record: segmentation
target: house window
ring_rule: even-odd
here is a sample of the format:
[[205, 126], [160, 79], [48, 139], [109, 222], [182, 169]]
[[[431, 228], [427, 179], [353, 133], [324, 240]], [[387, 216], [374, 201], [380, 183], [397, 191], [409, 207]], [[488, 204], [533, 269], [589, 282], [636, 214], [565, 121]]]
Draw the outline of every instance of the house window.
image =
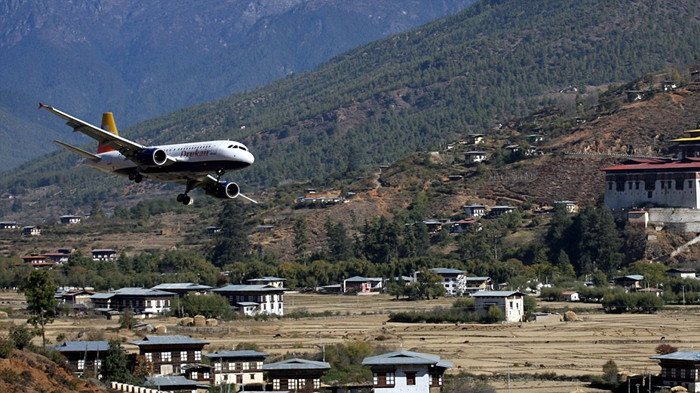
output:
[[276, 390], [280, 390], [280, 379], [273, 379], [273, 389]]
[[84, 370], [85, 368], [85, 360], [81, 359], [79, 361], [78, 359], [77, 366], [78, 370]]
[[198, 376], [198, 373], [195, 371], [191, 373], [191, 379], [196, 380], [197, 380]]
[[680, 369], [680, 377], [681, 379], [685, 379], [686, 377], [686, 370], [687, 369], [684, 368]]
[[433, 386], [442, 386], [442, 375], [440, 374], [431, 374], [430, 377], [430, 385]]
[[671, 376], [669, 377], [673, 378], [676, 378], [677, 374], [676, 372], [676, 368], [671, 368], [670, 370]]
[[169, 362], [172, 361], [172, 353], [170, 352], [162, 352], [161, 355], [161, 361], [165, 362]]
[[314, 389], [320, 389], [320, 379], [314, 379]]
[[306, 380], [304, 379], [299, 379], [297, 383], [298, 390], [299, 389], [304, 389], [306, 386]]
[[248, 370], [249, 368], [249, 362], [243, 362], [241, 368], [241, 370]]
[[194, 360], [197, 361], [201, 361], [201, 351], [195, 351], [194, 354]]
[[696, 369], [693, 368], [689, 370], [689, 376], [691, 380], [695, 380], [697, 375], [697, 373]]
[[409, 385], [415, 385], [416, 383], [416, 372], [406, 372], [406, 384]]
[[187, 351], [181, 351], [180, 354], [180, 360], [182, 361], [186, 361], [188, 360]]
[[152, 356], [153, 354], [149, 352], [147, 353], [145, 353], [145, 357], [147, 361], [152, 362], [153, 360], [152, 361]]
[[289, 379], [288, 382], [288, 389], [291, 390], [295, 390], [297, 387], [297, 380], [295, 379]]
[[203, 379], [205, 380], [209, 380], [210, 378], [210, 376], [208, 372], [204, 372], [203, 375]]
[[221, 371], [222, 367], [222, 363], [215, 363], [214, 366], [214, 370], [217, 371]]

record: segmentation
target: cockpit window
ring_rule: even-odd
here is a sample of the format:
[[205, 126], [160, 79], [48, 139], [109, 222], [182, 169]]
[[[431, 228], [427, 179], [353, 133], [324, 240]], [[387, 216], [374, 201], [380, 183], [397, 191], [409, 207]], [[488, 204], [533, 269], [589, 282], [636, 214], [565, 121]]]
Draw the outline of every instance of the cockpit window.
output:
[[233, 149], [240, 149], [246, 151], [247, 151], [247, 148], [245, 146], [241, 145], [231, 144], [233, 145], [229, 145], [228, 148]]

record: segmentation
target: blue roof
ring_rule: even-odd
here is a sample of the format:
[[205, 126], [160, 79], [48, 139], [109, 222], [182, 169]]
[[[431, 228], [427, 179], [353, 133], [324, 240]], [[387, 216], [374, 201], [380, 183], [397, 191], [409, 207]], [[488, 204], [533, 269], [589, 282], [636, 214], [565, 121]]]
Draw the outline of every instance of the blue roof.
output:
[[440, 360], [440, 356], [409, 351], [396, 351], [363, 359], [362, 365], [372, 366], [387, 365], [431, 365], [446, 368], [450, 368], [454, 365], [450, 362]]
[[431, 268], [430, 270], [438, 274], [458, 274], [465, 273], [465, 271], [459, 269], [447, 268]]
[[519, 294], [520, 295], [525, 296], [526, 294], [519, 291], [480, 291], [475, 293], [471, 294], [472, 297], [508, 297]]
[[236, 285], [232, 284], [221, 288], [213, 289], [213, 292], [266, 292], [275, 291], [286, 290], [286, 288], [281, 288], [268, 285]]
[[189, 336], [183, 335], [169, 335], [167, 336], [147, 336], [141, 340], [133, 341], [130, 343], [140, 346], [159, 345], [176, 344], [200, 344], [204, 345], [209, 344], [209, 342], [193, 339]]
[[109, 345], [108, 341], [67, 341], [61, 345], [54, 347], [54, 350], [61, 352], [85, 352], [106, 351], [109, 349]]
[[358, 276], [354, 276], [345, 280], [347, 282], [358, 282], [377, 281], [382, 281], [385, 279], [381, 278], [370, 278]]
[[169, 387], [177, 387], [190, 386], [194, 388], [200, 387], [203, 388], [208, 388], [209, 386], [196, 381], [190, 380], [182, 376], [156, 376], [152, 377], [146, 377], [146, 384], [149, 386], [155, 386], [162, 390], [169, 390]]
[[676, 351], [678, 352], [668, 353], [670, 354], [651, 356], [650, 359], [669, 360], [680, 360], [689, 361], [700, 362], [700, 352], [696, 351]]
[[184, 290], [206, 290], [214, 288], [210, 286], [192, 283], [163, 283], [150, 288], [156, 290], [179, 290], [177, 289]]
[[214, 353], [209, 353], [204, 355], [204, 356], [213, 360], [215, 359], [224, 358], [266, 358], [269, 354], [251, 350], [236, 350], [232, 351], [218, 351]]
[[308, 369], [326, 370], [330, 369], [330, 364], [326, 362], [314, 361], [305, 359], [293, 358], [282, 361], [263, 365], [263, 371], [278, 370], [310, 370]]

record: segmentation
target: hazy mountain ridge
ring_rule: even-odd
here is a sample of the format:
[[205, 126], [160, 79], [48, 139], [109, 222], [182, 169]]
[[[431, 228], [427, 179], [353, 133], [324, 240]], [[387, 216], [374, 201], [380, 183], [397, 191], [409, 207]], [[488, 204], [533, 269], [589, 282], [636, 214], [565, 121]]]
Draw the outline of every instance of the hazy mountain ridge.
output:
[[[493, 124], [527, 114], [540, 105], [561, 104], [581, 116], [598, 102], [586, 98], [593, 86], [632, 79], [672, 64], [688, 64], [700, 49], [700, 27], [696, 14], [679, 14], [680, 6], [692, 11], [695, 4], [690, 0], [670, 4], [639, 0], [626, 5], [592, 0], [581, 2], [539, 2], [526, 5], [519, 1], [482, 2], [455, 16], [360, 47], [324, 63], [317, 71], [297, 74], [257, 89], [155, 118], [126, 131], [125, 136], [144, 142], [163, 143], [202, 139], [229, 138], [245, 141], [257, 157], [253, 167], [228, 176], [242, 182], [244, 191], [306, 178], [319, 185], [347, 175], [360, 166], [391, 162], [417, 151], [432, 149], [472, 132], [492, 132]], [[63, 152], [42, 163], [36, 162], [7, 176], [2, 185], [19, 193], [41, 185], [62, 184], [55, 202], [70, 207], [107, 197], [113, 200], [123, 196], [122, 181], [104, 182], [104, 176], [93, 172], [93, 181], [87, 169], [65, 171], [75, 160]], [[577, 85], [580, 92], [571, 95], [558, 90]]]
[[[355, 46], [460, 10], [474, 0], [442, 0], [438, 2], [388, 0], [378, 4], [369, 1], [347, 2], [335, 0], [289, 1], [254, 0], [214, 3], [202, 1], [186, 2], [155, 1], [144, 3], [131, 0], [55, 2], [40, 0], [23, 1], [13, 0], [0, 5], [5, 17], [0, 22], [0, 61], [3, 65], [0, 86], [7, 94], [0, 95], [0, 106], [11, 112], [21, 113], [26, 122], [23, 128], [31, 130], [37, 140], [46, 139], [46, 125], [52, 124], [43, 117], [24, 114], [26, 108], [33, 108], [41, 101], [63, 108], [90, 121], [104, 111], [116, 112], [118, 126], [123, 127], [184, 106], [210, 100], [255, 87], [284, 76], [310, 69], [331, 56]], [[33, 151], [27, 148], [16, 160], [29, 158]], [[0, 125], [8, 134], [14, 131], [8, 125]], [[8, 168], [11, 162], [0, 162], [0, 169]], [[19, 150], [10, 140], [6, 149]]]

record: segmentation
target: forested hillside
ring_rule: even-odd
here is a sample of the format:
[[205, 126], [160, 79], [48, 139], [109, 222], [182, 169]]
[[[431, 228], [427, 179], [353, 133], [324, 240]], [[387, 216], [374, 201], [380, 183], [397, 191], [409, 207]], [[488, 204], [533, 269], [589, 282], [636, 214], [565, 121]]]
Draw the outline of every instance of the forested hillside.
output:
[[[360, 169], [391, 162], [410, 153], [433, 148], [471, 132], [491, 133], [495, 125], [544, 105], [558, 104], [563, 110], [583, 116], [597, 105], [595, 86], [623, 81], [675, 65], [689, 64], [700, 50], [700, 26], [695, 2], [687, 0], [668, 3], [643, 0], [621, 3], [590, 0], [524, 3], [520, 1], [483, 1], [455, 16], [359, 48], [331, 60], [315, 71], [294, 75], [261, 88], [207, 104], [191, 107], [143, 123], [122, 133], [126, 136], [153, 143], [220, 138], [242, 139], [256, 156], [256, 164], [234, 176], [246, 187], [263, 187], [303, 179], [312, 179], [312, 183], [323, 184], [331, 178], [361, 173]], [[3, 176], [2, 187], [16, 194], [46, 190], [57, 205], [67, 209], [104, 199], [119, 200], [147, 190], [141, 186], [122, 189], [125, 184], [83, 168], [69, 171], [76, 159], [62, 152]], [[679, 80], [689, 76], [678, 72], [671, 74]]]
[[33, 110], [39, 101], [63, 106], [80, 117], [97, 120], [102, 111], [112, 111], [118, 114], [117, 121], [123, 127], [185, 106], [204, 102], [263, 85], [273, 80], [315, 68], [319, 63], [356, 46], [453, 14], [471, 4], [475, 0], [385, 0], [381, 1], [301, 0], [173, 1], [155, 0], [146, 2], [131, 0], [106, 1], [82, 0], [63, 2], [47, 0], [16, 0], [1, 2], [0, 8], [0, 62], [4, 69], [0, 76], [0, 114], [7, 114], [0, 123], [0, 136], [7, 135], [0, 149], [0, 170], [11, 168], [31, 157], [41, 155], [55, 147], [48, 143], [31, 149], [23, 149], [23, 138], [50, 141], [53, 137], [46, 127], [48, 123]]

